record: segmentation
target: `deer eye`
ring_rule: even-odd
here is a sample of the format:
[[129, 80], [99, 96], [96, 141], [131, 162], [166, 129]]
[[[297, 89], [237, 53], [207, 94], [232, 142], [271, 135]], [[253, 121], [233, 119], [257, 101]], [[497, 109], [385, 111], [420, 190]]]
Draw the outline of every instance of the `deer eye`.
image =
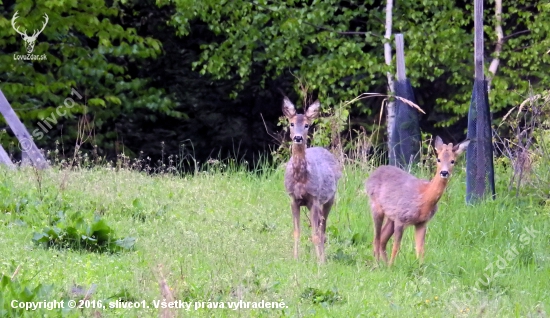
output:
[[437, 162], [440, 162], [440, 160], [441, 159], [437, 158]]
[[451, 160], [451, 164], [454, 164], [456, 162], [453, 160]]
[[290, 123], [290, 126], [293, 127], [294, 127], [294, 123]]
[[306, 123], [304, 127], [307, 129], [309, 127], [308, 123], [307, 125]]

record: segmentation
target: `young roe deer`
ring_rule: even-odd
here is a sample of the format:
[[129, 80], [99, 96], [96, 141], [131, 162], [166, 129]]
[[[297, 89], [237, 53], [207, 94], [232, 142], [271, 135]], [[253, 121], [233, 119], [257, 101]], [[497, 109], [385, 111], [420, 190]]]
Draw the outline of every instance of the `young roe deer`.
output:
[[287, 164], [284, 181], [286, 190], [291, 198], [291, 207], [294, 225], [294, 258], [298, 259], [298, 249], [300, 233], [300, 207], [305, 206], [310, 210], [310, 219], [312, 230], [312, 241], [315, 246], [318, 259], [322, 264], [326, 261], [324, 249], [327, 218], [334, 202], [338, 181], [341, 176], [341, 167], [335, 157], [326, 149], [319, 147], [306, 148], [308, 130], [314, 118], [318, 116], [320, 105], [318, 100], [309, 106], [305, 114], [297, 114], [294, 105], [285, 95], [283, 105], [283, 112], [290, 124], [290, 135], [292, 142], [292, 156]]
[[[424, 257], [424, 247], [427, 224], [437, 211], [437, 204], [445, 190], [456, 159], [467, 147], [470, 141], [466, 140], [454, 146], [450, 143], [445, 145], [439, 136], [435, 139], [435, 147], [437, 154], [437, 173], [430, 181], [420, 179], [394, 166], [382, 166], [373, 171], [365, 183], [366, 190], [370, 203], [374, 226], [374, 254], [378, 262], [381, 255], [387, 263], [386, 245], [391, 236], [395, 234], [393, 247], [389, 265], [392, 265], [399, 250], [404, 229], [411, 224], [415, 226], [416, 255], [422, 261]], [[382, 225], [385, 218], [388, 220], [382, 229]]]

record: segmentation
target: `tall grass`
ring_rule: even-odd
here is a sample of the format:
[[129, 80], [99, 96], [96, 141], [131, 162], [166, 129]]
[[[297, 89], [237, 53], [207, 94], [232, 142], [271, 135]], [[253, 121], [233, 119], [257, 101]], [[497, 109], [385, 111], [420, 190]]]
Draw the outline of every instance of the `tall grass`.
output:
[[[545, 317], [549, 309], [550, 250], [549, 241], [550, 209], [534, 196], [507, 195], [508, 170], [497, 171], [498, 198], [469, 207], [465, 203], [464, 164], [459, 165], [428, 229], [425, 264], [419, 264], [415, 258], [413, 230], [407, 229], [395, 267], [388, 268], [375, 262], [372, 253], [373, 228], [363, 183], [373, 167], [369, 164], [348, 163], [338, 188], [337, 201], [328, 219], [327, 265], [317, 265], [305, 210], [302, 216], [302, 232], [299, 261], [292, 258], [292, 221], [288, 195], [284, 192], [282, 166], [260, 165], [261, 172], [252, 172], [243, 165], [212, 161], [209, 168], [185, 175], [170, 173], [149, 174], [126, 165], [80, 168], [55, 168], [40, 172], [27, 168], [14, 171], [0, 170], [0, 256], [0, 272], [27, 286], [53, 285], [46, 299], [74, 299], [79, 297], [77, 291], [96, 286], [89, 298], [109, 302], [119, 298], [130, 301], [145, 300], [150, 309], [99, 309], [102, 317], [158, 317], [159, 311], [153, 307], [153, 301], [165, 297], [160, 288], [158, 265], [162, 264], [164, 278], [175, 298], [184, 301], [284, 301], [287, 309], [205, 309], [175, 312], [178, 317], [457, 317], [465, 316], [504, 317]], [[32, 244], [32, 234], [46, 226], [59, 210], [68, 215], [79, 212], [90, 220], [98, 214], [121, 236], [137, 237], [135, 250], [116, 254], [101, 254], [72, 249], [46, 249]], [[98, 316], [95, 309], [67, 311], [67, 316]], [[22, 315], [28, 317], [45, 314], [56, 316], [62, 312], [22, 311]], [[2, 295], [4, 306], [17, 296], [3, 288]], [[422, 166], [414, 172], [429, 178], [431, 169]], [[527, 244], [524, 235], [534, 231]], [[507, 264], [497, 263], [503, 257]]]
[[[134, 160], [122, 155], [112, 164], [95, 156], [78, 153], [70, 160], [53, 159], [53, 169], [38, 171], [28, 167], [14, 171], [0, 168], [0, 296], [0, 316], [103, 317], [283, 317], [546, 317], [550, 307], [548, 283], [550, 279], [550, 204], [546, 121], [536, 122], [536, 143], [519, 143], [526, 120], [512, 127], [519, 132], [515, 140], [498, 139], [509, 149], [497, 161], [495, 175], [497, 198], [469, 206], [465, 203], [465, 167], [463, 158], [459, 161], [448, 187], [439, 203], [439, 210], [428, 226], [425, 263], [420, 264], [415, 257], [413, 230], [406, 229], [395, 267], [389, 268], [374, 261], [372, 250], [373, 226], [363, 183], [372, 170], [385, 161], [383, 153], [364, 132], [348, 132], [350, 142], [343, 142], [338, 135], [345, 125], [346, 109], [342, 107], [320, 125], [319, 135], [324, 136], [343, 164], [344, 172], [339, 184], [336, 202], [327, 221], [327, 265], [319, 265], [315, 256], [306, 210], [303, 214], [299, 261], [293, 259], [292, 219], [289, 198], [283, 187], [284, 163], [289, 154], [283, 142], [272, 159], [262, 158], [252, 167], [247, 162], [231, 160], [210, 160], [205, 163], [195, 161], [190, 148], [154, 164], [145, 156]], [[68, 244], [45, 248], [32, 242], [35, 233], [51, 226], [60, 214], [69, 217], [78, 214], [85, 218], [84, 226], [101, 217], [114, 232], [113, 237], [136, 237], [135, 249], [113, 253], [96, 253]], [[77, 300], [102, 301], [107, 308], [26, 311], [11, 308], [12, 301]], [[285, 302], [284, 309], [194, 309], [196, 303], [240, 301], [249, 302]], [[431, 178], [435, 163], [427, 141], [422, 147], [421, 162], [410, 167], [411, 173], [424, 178]], [[154, 302], [163, 299], [191, 302], [191, 309], [167, 310], [154, 308]], [[129, 303], [144, 300], [147, 308], [109, 308], [109, 304]], [[529, 164], [517, 164], [525, 153]], [[191, 168], [189, 173], [180, 173], [182, 167]], [[518, 169], [524, 181], [517, 183]]]

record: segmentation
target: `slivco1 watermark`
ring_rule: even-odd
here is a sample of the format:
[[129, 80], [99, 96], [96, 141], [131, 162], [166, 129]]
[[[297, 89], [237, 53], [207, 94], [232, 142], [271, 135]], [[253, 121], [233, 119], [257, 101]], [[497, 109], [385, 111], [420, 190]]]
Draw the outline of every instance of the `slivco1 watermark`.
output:
[[520, 255], [518, 248], [523, 248], [532, 242], [532, 241], [540, 231], [535, 230], [532, 225], [531, 227], [525, 227], [524, 232], [519, 237], [519, 245], [513, 244], [502, 254], [497, 256], [497, 259], [484, 268], [483, 277], [478, 278], [470, 290], [460, 293], [456, 286], [453, 287], [444, 294], [452, 295], [450, 302], [454, 307], [462, 313], [466, 313], [466, 311], [462, 308], [471, 306], [475, 301], [477, 293], [489, 287], [492, 282], [498, 277], [503, 275], [503, 271], [508, 268], [513, 261]]
[[16, 25], [16, 20], [18, 17], [18, 11], [16, 11], [11, 21], [12, 26], [15, 31], [22, 36], [27, 53], [28, 54], [14, 54], [14, 60], [46, 60], [47, 58], [45, 54], [37, 55], [32, 53], [34, 49], [37, 38], [42, 32], [45, 28], [49, 20], [48, 14], [44, 14], [44, 18], [45, 20], [42, 26], [42, 29], [38, 30], [34, 30], [33, 34], [30, 36], [26, 33], [26, 29], [20, 30], [20, 27]]
[[[35, 129], [32, 131], [32, 135], [33, 139], [37, 140], [41, 140], [53, 127], [52, 125], [57, 125], [59, 117], [65, 117], [67, 114], [67, 110], [73, 108], [76, 104], [73, 98], [67, 97], [64, 101], [63, 105], [58, 106], [54, 112], [53, 112], [47, 117], [37, 123], [40, 128]], [[19, 146], [22, 151], [27, 151], [31, 150], [32, 146], [32, 141], [24, 138], [20, 140]], [[82, 100], [83, 96], [73, 87], [71, 90], [71, 96], [76, 96], [78, 100]]]

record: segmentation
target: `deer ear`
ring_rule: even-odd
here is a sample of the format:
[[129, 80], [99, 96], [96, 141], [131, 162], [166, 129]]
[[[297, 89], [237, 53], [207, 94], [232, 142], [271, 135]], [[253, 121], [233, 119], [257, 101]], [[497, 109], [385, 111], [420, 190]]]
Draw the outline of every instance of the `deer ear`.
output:
[[288, 119], [292, 119], [296, 114], [295, 106], [293, 104], [288, 98], [288, 97], [285, 96], [283, 102], [283, 106], [282, 111], [283, 109], [283, 113]]
[[305, 114], [306, 117], [310, 120], [314, 119], [318, 116], [320, 107], [320, 103], [319, 100], [317, 100], [309, 106]]
[[462, 153], [466, 150], [471, 140], [467, 139], [457, 145], [453, 147], [453, 151], [456, 155], [460, 155]]
[[442, 148], [442, 147], [444, 144], [442, 140], [439, 136], [436, 136], [435, 143], [435, 148], [437, 152], [440, 152]]

